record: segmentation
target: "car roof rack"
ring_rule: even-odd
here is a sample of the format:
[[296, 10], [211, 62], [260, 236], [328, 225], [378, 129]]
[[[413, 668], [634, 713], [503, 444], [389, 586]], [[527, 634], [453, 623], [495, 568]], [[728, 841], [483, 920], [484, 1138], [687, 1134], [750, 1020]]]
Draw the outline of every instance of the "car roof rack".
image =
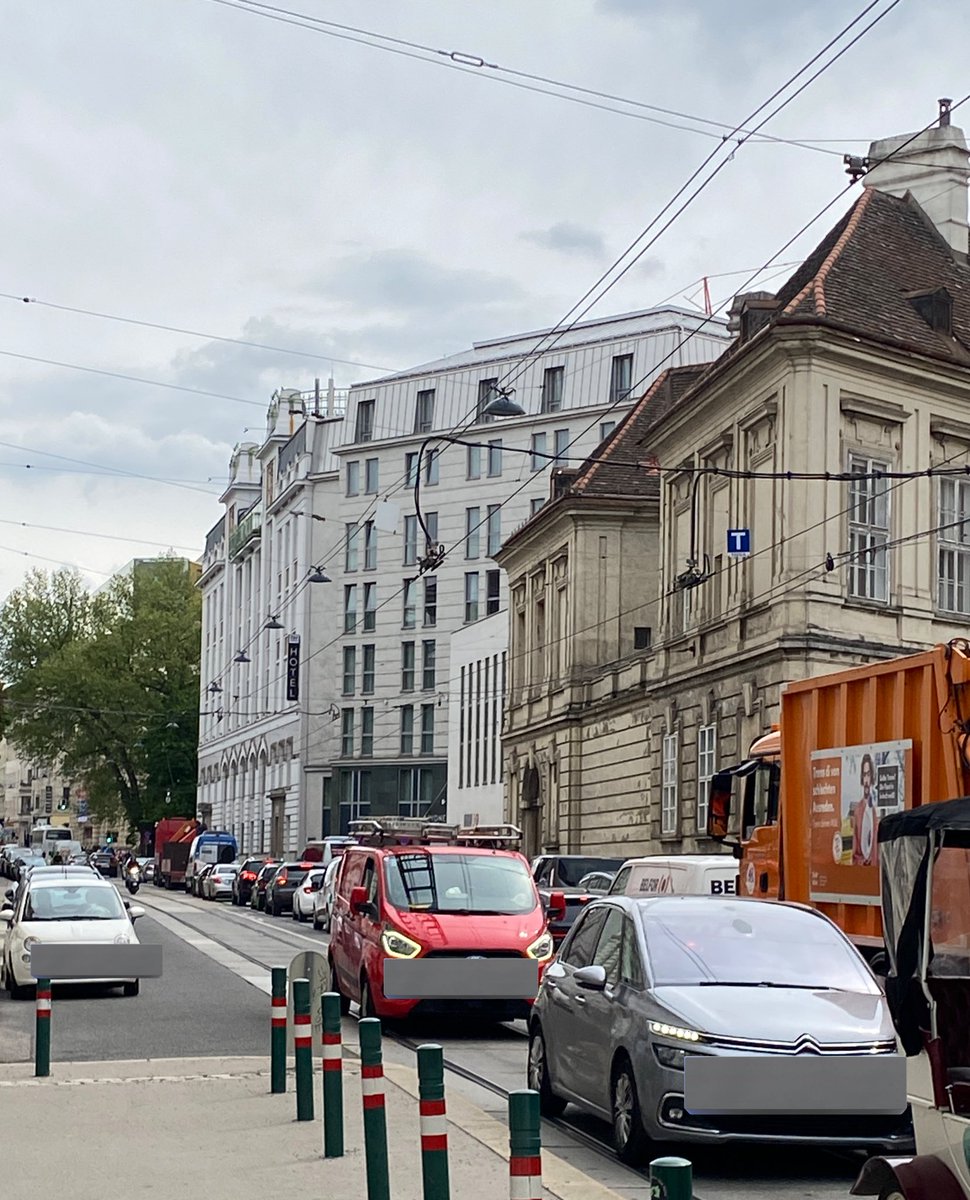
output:
[[472, 846], [501, 849], [517, 848], [522, 838], [522, 830], [510, 824], [467, 826], [463, 827], [438, 821], [430, 821], [423, 818], [409, 818], [391, 817], [379, 819], [365, 819], [349, 822], [350, 835], [360, 844], [378, 847], [391, 845], [415, 847], [437, 845]]

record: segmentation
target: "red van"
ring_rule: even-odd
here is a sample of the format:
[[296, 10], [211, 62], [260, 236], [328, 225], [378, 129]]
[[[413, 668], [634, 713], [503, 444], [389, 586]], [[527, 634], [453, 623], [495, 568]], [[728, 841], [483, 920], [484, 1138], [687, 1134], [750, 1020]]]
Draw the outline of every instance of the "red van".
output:
[[526, 858], [509, 845], [518, 843], [522, 834], [513, 825], [470, 830], [402, 818], [393, 822], [355, 821], [350, 829], [360, 844], [345, 849], [337, 880], [329, 952], [332, 990], [340, 993], [344, 1013], [356, 1001], [362, 1015], [399, 1020], [410, 1016], [482, 1013], [490, 1020], [501, 1021], [527, 1018], [533, 1000], [406, 1000], [385, 998], [383, 987], [384, 963], [388, 958], [449, 957], [528, 957], [538, 962], [539, 979], [555, 951], [546, 916]]

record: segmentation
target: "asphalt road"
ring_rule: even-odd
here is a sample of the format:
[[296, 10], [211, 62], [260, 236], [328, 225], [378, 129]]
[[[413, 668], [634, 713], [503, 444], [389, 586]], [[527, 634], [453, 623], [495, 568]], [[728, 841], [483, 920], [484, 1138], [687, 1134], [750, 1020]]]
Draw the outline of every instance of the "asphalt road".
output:
[[[163, 977], [142, 980], [138, 997], [124, 997], [119, 989], [103, 989], [92, 986], [54, 987], [52, 1005], [52, 1061], [88, 1061], [170, 1057], [267, 1054], [268, 1050], [268, 1001], [256, 988], [194, 948], [147, 915], [136, 922], [139, 940], [162, 945]], [[0, 1062], [28, 1061], [32, 1058], [33, 1001], [13, 1001], [6, 991], [0, 992]]]

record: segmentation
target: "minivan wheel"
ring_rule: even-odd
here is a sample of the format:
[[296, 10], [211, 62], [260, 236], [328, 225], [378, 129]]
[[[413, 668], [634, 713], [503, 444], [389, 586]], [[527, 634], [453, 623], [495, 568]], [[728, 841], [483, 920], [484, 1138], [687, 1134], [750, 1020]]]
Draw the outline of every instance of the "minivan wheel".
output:
[[330, 991], [339, 995], [340, 999], [340, 1011], [342, 1016], [348, 1015], [350, 1010], [350, 1000], [342, 993], [334, 964], [331, 959], [330, 966]]
[[531, 1032], [529, 1048], [528, 1067], [528, 1087], [539, 1094], [540, 1115], [549, 1118], [559, 1118], [566, 1108], [566, 1103], [552, 1091], [548, 1069], [546, 1049], [541, 1029], [537, 1024]]
[[366, 974], [361, 978], [361, 987], [359, 1007], [360, 1018], [376, 1018], [377, 1016], [370, 984]]
[[611, 1092], [611, 1106], [614, 1148], [620, 1160], [629, 1165], [643, 1165], [649, 1153], [649, 1139], [644, 1128], [641, 1110], [632, 1068], [628, 1060], [621, 1060], [614, 1069]]

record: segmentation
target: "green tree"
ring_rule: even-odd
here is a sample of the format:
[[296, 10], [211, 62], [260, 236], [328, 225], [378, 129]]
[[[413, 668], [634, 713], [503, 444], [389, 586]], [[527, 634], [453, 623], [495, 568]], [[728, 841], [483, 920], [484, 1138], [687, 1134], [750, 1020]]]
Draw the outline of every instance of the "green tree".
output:
[[137, 564], [130, 576], [116, 579], [96, 595], [86, 591], [77, 573], [33, 571], [0, 609], [0, 672], [5, 682], [3, 706], [7, 737], [28, 757], [61, 762], [66, 773], [86, 786], [92, 815], [109, 819], [125, 816], [131, 829], [166, 814], [194, 813], [196, 791], [201, 599], [183, 560], [172, 558]]

